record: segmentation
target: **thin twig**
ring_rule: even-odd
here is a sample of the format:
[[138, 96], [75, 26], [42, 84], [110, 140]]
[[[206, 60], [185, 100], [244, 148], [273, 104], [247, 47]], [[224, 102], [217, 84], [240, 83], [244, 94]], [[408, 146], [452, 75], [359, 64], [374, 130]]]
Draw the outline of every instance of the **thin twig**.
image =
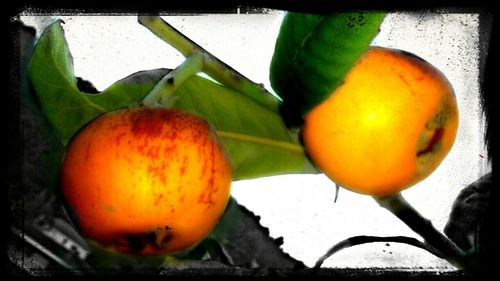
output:
[[390, 236], [386, 237], [370, 236], [355, 236], [341, 241], [328, 250], [326, 254], [321, 257], [315, 264], [314, 269], [318, 269], [324, 262], [328, 258], [337, 252], [343, 249], [353, 246], [369, 243], [379, 242], [383, 242], [402, 243], [407, 244], [426, 250], [439, 257], [443, 258], [440, 253], [431, 247], [420, 241], [414, 238], [407, 237], [403, 236]]
[[160, 16], [138, 16], [138, 22], [149, 30], [158, 37], [172, 46], [182, 53], [186, 58], [197, 53], [201, 54], [203, 58], [203, 72], [207, 74], [227, 87], [246, 95], [254, 101], [268, 109], [274, 112], [279, 112], [279, 103], [276, 97], [275, 97], [264, 88], [262, 84], [255, 83], [241, 74], [231, 67], [191, 40], [166, 22]]

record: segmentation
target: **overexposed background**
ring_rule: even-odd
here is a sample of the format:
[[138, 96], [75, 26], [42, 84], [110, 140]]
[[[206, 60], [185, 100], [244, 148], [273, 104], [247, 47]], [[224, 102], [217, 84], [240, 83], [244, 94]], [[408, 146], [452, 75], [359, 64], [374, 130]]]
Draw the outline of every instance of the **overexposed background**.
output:
[[[456, 143], [447, 157], [436, 171], [422, 182], [402, 193], [408, 201], [440, 230], [444, 228], [454, 199], [463, 188], [491, 170], [483, 140], [485, 122], [480, 110], [479, 77], [479, 14], [418, 13], [390, 13], [383, 22], [380, 33], [372, 44], [409, 51], [432, 63], [444, 73], [454, 87], [459, 105], [460, 123]], [[234, 182], [231, 192], [237, 201], [261, 217], [261, 224], [269, 228], [271, 237], [284, 237], [283, 250], [311, 267], [332, 245], [354, 235], [369, 235], [386, 236], [401, 235], [420, 238], [394, 216], [380, 207], [369, 197], [341, 189], [338, 200], [334, 203], [335, 185], [322, 174], [316, 175], [287, 175]], [[27, 11], [20, 16], [23, 23], [36, 27], [38, 34], [55, 18], [63, 18], [65, 33], [74, 61], [75, 74], [91, 82], [100, 90], [136, 71], [166, 67], [174, 68], [184, 60], [176, 50], [159, 39], [138, 23], [135, 15], [112, 16], [102, 15], [42, 15]], [[280, 24], [284, 15], [284, 11], [270, 11], [265, 14], [228, 14], [170, 15], [163, 18], [200, 45], [250, 79], [263, 84], [270, 92], [269, 67]], [[343, 250], [326, 261], [323, 267], [383, 267], [417, 269], [453, 270], [448, 263], [420, 249], [400, 244], [373, 243]]]

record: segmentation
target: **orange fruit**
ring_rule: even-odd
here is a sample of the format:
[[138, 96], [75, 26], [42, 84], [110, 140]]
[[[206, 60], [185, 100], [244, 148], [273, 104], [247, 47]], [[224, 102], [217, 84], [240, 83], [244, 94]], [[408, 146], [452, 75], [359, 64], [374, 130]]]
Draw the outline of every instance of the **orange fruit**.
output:
[[330, 178], [339, 185], [359, 193], [377, 196], [391, 195], [417, 183], [433, 172], [446, 156], [454, 142], [458, 126], [458, 110], [453, 88], [443, 74], [431, 64], [412, 54], [393, 49], [372, 46], [358, 61], [347, 74], [343, 84], [333, 91], [327, 99], [307, 113], [302, 131], [302, 136], [307, 152], [316, 165]]
[[190, 114], [174, 109], [140, 107], [107, 113], [97, 118], [79, 132], [69, 144], [61, 167], [61, 181], [62, 195], [75, 216], [79, 227], [84, 236], [114, 251], [142, 255], [155, 255], [171, 253], [185, 249], [201, 241], [213, 228], [222, 214], [229, 199], [232, 179], [231, 165], [214, 131], [205, 120]]

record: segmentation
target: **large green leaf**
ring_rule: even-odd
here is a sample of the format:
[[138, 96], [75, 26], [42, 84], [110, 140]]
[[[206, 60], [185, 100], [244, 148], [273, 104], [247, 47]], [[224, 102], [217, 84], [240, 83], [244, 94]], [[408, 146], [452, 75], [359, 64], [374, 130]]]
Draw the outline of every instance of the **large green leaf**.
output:
[[[184, 83], [175, 93], [174, 106], [199, 115], [209, 121], [219, 133], [227, 150], [233, 165], [235, 179], [245, 179], [278, 174], [316, 172], [307, 159], [301, 145], [285, 125], [280, 115], [269, 110], [243, 95], [202, 77], [195, 76]], [[74, 74], [71, 56], [60, 21], [56, 21], [46, 28], [38, 41], [29, 65], [29, 76], [38, 98], [42, 112], [53, 128], [57, 136], [63, 144], [67, 143], [78, 130], [94, 118], [103, 113], [121, 108], [140, 105], [142, 99], [169, 70], [163, 69], [139, 72], [117, 82], [99, 94], [89, 94], [80, 90], [77, 85], [77, 80]]]
[[366, 50], [377, 33], [384, 17], [384, 13], [372, 12], [357, 13], [338, 13], [327, 16], [297, 13], [287, 13], [282, 23], [276, 43], [275, 49], [270, 68], [270, 76], [271, 84], [276, 93], [283, 99], [282, 113], [291, 126], [301, 125], [302, 119], [307, 112], [327, 98], [335, 88], [342, 84], [344, 76]]

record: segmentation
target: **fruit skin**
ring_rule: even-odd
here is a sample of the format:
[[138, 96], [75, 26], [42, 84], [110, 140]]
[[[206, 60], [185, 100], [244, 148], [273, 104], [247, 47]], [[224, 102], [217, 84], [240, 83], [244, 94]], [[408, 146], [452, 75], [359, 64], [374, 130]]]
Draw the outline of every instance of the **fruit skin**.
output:
[[175, 109], [140, 107], [115, 111], [102, 115], [83, 128], [70, 143], [67, 149], [61, 170], [61, 190], [67, 204], [75, 215], [80, 229], [85, 236], [114, 251], [142, 255], [155, 255], [171, 253], [193, 246], [207, 235], [218, 221], [229, 199], [232, 176], [231, 165], [214, 132], [206, 121], [198, 117]]
[[328, 177], [341, 186], [356, 192], [376, 196], [388, 196], [415, 184], [425, 178], [436, 169], [453, 145], [458, 127], [458, 112], [456, 100], [452, 87], [444, 75], [429, 63], [412, 54], [398, 50], [372, 46], [358, 61], [356, 65], [347, 73], [344, 83], [333, 92], [327, 99], [307, 113], [302, 131], [302, 138], [308, 154], [313, 161]]

